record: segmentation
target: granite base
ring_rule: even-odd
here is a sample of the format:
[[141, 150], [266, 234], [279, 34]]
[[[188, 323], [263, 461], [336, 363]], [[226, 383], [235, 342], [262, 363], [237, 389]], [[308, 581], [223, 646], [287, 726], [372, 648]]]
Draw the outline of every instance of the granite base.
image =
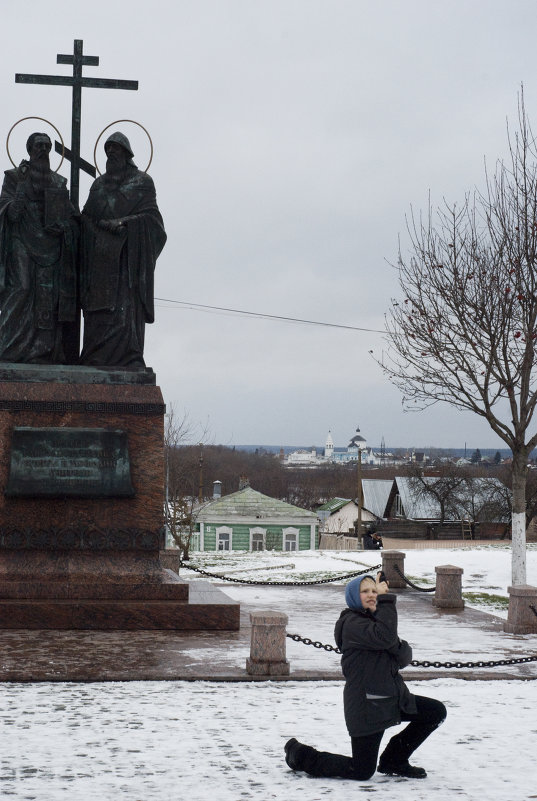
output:
[[0, 600], [0, 629], [53, 630], [84, 630], [107, 631], [126, 630], [130, 631], [157, 630], [191, 631], [196, 630], [238, 630], [240, 625], [240, 605], [208, 582], [200, 582], [193, 600], [127, 600], [56, 599]]
[[[152, 371], [140, 371], [136, 374], [88, 369], [0, 365], [0, 385], [0, 629], [115, 630], [238, 630], [240, 606], [207, 582], [190, 599], [188, 582], [160, 564], [159, 553], [164, 544], [164, 403]], [[126, 439], [132, 497], [115, 497], [113, 490], [98, 497], [74, 476], [93, 464], [85, 452], [62, 456], [49, 457], [41, 441], [26, 459], [40, 469], [53, 470], [57, 482], [53, 497], [43, 497], [43, 488], [48, 492], [47, 478], [40, 478], [41, 497], [25, 489], [22, 495], [5, 494], [16, 451], [14, 430], [45, 430], [51, 439], [62, 439], [63, 429], [89, 432], [90, 441], [98, 434], [90, 429], [118, 432]], [[109, 460], [108, 455], [98, 451], [97, 459]], [[62, 496], [61, 482], [65, 473], [66, 485]]]

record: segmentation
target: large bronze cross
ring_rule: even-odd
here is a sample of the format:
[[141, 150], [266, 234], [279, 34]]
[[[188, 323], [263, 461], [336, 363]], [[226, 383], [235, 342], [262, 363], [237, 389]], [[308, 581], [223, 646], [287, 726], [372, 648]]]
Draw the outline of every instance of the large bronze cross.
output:
[[138, 81], [82, 77], [82, 66], [99, 66], [99, 57], [83, 55], [83, 40], [74, 40], [74, 48], [73, 55], [57, 54], [57, 63], [73, 65], [73, 76], [61, 76], [30, 74], [15, 74], [15, 83], [72, 86], [72, 131], [70, 152], [66, 149], [65, 154], [71, 163], [71, 170], [70, 193], [72, 203], [78, 210], [79, 206], [79, 174], [81, 168], [88, 172], [89, 164], [80, 158], [81, 102], [81, 87], [138, 90]]

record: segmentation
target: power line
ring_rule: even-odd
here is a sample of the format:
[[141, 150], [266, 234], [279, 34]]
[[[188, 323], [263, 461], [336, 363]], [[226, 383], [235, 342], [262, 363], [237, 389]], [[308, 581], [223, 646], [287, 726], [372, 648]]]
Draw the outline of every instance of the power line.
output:
[[155, 297], [156, 301], [176, 304], [194, 310], [206, 310], [231, 313], [263, 319], [269, 319], [325, 327], [348, 330], [383, 334], [385, 331], [374, 329], [332, 323], [270, 314], [260, 313], [223, 307], [181, 301]]

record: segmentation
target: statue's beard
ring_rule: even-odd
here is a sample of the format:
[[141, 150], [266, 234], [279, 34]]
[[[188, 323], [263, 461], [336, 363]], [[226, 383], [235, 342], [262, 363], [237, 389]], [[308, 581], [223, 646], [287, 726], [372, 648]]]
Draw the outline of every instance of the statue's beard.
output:
[[44, 154], [38, 158], [30, 160], [29, 171], [30, 169], [30, 176], [32, 183], [35, 188], [43, 188], [50, 185], [50, 162], [48, 154]]
[[120, 183], [125, 173], [126, 164], [123, 160], [119, 160], [111, 156], [107, 158], [106, 165], [106, 181], [112, 183]]

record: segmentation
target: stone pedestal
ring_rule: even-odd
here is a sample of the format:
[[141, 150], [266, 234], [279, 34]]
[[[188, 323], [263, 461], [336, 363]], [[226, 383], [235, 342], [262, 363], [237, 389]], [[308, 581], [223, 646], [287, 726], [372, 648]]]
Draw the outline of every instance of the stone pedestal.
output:
[[403, 579], [395, 569], [396, 566], [404, 575], [404, 567], [405, 553], [393, 550], [382, 550], [382, 569], [386, 576], [390, 589], [405, 588], [407, 585]]
[[286, 656], [286, 627], [288, 620], [287, 615], [271, 611], [258, 611], [249, 614], [252, 626], [251, 633], [251, 645], [250, 656], [246, 661], [246, 670], [251, 675], [289, 675], [290, 666]]
[[[159, 563], [159, 551], [164, 545], [163, 499], [164, 495], [163, 400], [152, 371], [129, 372], [75, 367], [4, 365], [0, 365], [0, 628], [33, 629], [131, 629], [190, 628], [188, 583]], [[210, 616], [210, 628], [239, 628], [239, 606], [230, 600], [227, 610], [219, 597], [219, 614]]]
[[537, 633], [537, 617], [529, 606], [532, 605], [537, 609], [537, 587], [526, 585], [521, 585], [514, 587], [508, 587], [509, 599], [508, 618], [504, 625], [504, 631], [511, 633], [518, 634]]
[[462, 579], [463, 569], [452, 565], [435, 566], [436, 578], [436, 588], [433, 600], [433, 605], [441, 608], [450, 609], [460, 609], [464, 608], [464, 601], [462, 597]]

